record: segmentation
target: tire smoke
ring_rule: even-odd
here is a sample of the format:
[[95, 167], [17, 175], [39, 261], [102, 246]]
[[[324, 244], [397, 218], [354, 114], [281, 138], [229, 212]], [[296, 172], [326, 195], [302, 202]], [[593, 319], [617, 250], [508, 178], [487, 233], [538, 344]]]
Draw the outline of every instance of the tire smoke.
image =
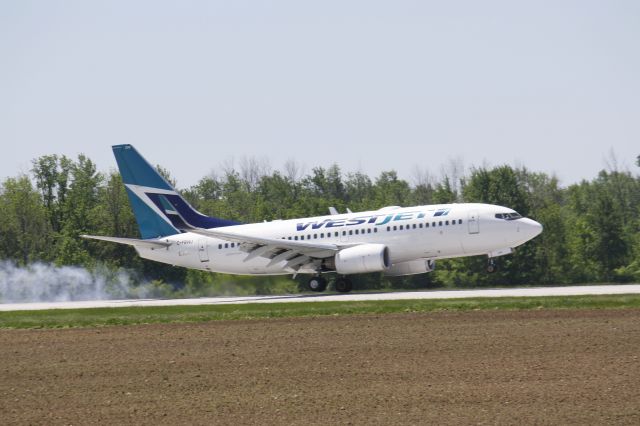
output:
[[125, 270], [110, 270], [105, 267], [98, 267], [93, 270], [75, 266], [59, 266], [43, 263], [36, 263], [26, 266], [18, 266], [13, 261], [0, 261], [0, 303], [35, 302], [56, 302], [86, 300], [104, 300], [128, 298], [146, 297], [146, 285], [138, 286], [132, 276]]

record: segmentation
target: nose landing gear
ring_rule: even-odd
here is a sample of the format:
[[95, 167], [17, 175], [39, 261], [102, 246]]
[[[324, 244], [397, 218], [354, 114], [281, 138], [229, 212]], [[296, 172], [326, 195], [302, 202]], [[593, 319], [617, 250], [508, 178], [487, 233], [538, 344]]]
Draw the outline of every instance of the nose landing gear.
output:
[[498, 269], [498, 267], [493, 258], [489, 258], [486, 269], [487, 272], [491, 274], [496, 272]]

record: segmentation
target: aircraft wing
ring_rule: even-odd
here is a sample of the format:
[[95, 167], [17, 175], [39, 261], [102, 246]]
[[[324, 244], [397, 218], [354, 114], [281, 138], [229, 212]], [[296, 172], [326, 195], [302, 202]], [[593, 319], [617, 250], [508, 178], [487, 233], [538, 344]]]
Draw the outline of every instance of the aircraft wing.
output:
[[219, 230], [220, 228], [213, 229], [191, 228], [188, 231], [192, 233], [221, 239], [242, 244], [246, 246], [253, 247], [253, 250], [261, 247], [268, 246], [274, 249], [283, 249], [290, 250], [316, 258], [323, 258], [332, 256], [345, 246], [330, 243], [326, 243], [306, 241], [299, 241], [261, 237], [233, 232]]
[[200, 235], [212, 237], [229, 241], [239, 243], [241, 250], [245, 251], [247, 255], [244, 260], [245, 262], [257, 257], [262, 257], [270, 259], [269, 266], [286, 261], [285, 268], [288, 268], [295, 272], [301, 268], [316, 264], [321, 259], [333, 256], [338, 251], [353, 244], [339, 245], [328, 243], [305, 241], [298, 241], [260, 237], [215, 229], [192, 228], [188, 231]]

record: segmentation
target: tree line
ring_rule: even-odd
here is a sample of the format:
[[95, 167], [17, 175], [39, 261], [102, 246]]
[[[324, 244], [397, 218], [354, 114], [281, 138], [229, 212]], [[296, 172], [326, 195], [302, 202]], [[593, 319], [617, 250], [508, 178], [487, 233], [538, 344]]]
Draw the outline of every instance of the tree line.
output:
[[[379, 274], [366, 274], [353, 278], [356, 289], [540, 285], [640, 281], [640, 177], [627, 170], [612, 169], [600, 171], [594, 179], [562, 187], [555, 176], [510, 166], [476, 167], [463, 174], [460, 167], [451, 167], [439, 180], [426, 173], [418, 173], [414, 183], [400, 179], [395, 171], [385, 171], [373, 179], [362, 172], [345, 173], [336, 165], [315, 168], [304, 174], [296, 163], [288, 162], [283, 171], [270, 169], [264, 162], [244, 159], [238, 168], [228, 164], [220, 175], [205, 176], [195, 185], [180, 192], [197, 209], [205, 214], [246, 222], [324, 215], [332, 205], [342, 212], [349, 208], [354, 211], [372, 210], [391, 205], [405, 206], [444, 203], [481, 202], [507, 206], [544, 224], [544, 233], [521, 247], [512, 255], [499, 258], [499, 271], [493, 275], [485, 272], [486, 258], [478, 257], [438, 261], [435, 273], [389, 279]], [[119, 172], [99, 172], [94, 162], [82, 154], [75, 159], [57, 155], [47, 155], [33, 160], [31, 173], [7, 178], [0, 185], [0, 259], [24, 266], [37, 262], [81, 266], [91, 270], [128, 271], [139, 282], [152, 283], [157, 295], [208, 295], [224, 293], [250, 294], [300, 290], [304, 288], [305, 278], [275, 277], [240, 277], [189, 270], [143, 260], [128, 246], [83, 240], [81, 234], [138, 237], [138, 230]], [[166, 178], [173, 181], [166, 169], [157, 168]]]

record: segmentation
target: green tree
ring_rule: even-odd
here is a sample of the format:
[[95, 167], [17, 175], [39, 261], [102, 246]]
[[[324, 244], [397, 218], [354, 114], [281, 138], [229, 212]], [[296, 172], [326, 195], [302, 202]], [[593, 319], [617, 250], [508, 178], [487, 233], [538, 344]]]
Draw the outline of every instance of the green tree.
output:
[[373, 184], [370, 178], [366, 175], [360, 172], [347, 174], [346, 180], [344, 181], [345, 203], [348, 207], [354, 211], [363, 211], [375, 209], [377, 207], [374, 203], [374, 198], [375, 194]]
[[568, 253], [567, 244], [568, 224], [570, 216], [566, 204], [566, 190], [559, 188], [558, 178], [542, 173], [532, 173], [525, 169], [517, 170], [518, 179], [524, 187], [527, 193], [527, 201], [529, 205], [529, 215], [544, 226], [544, 232], [534, 240], [527, 243], [534, 252], [534, 261], [528, 279], [532, 282], [544, 284], [560, 284], [570, 282], [568, 277], [569, 271], [567, 259]]
[[502, 166], [489, 170], [485, 168], [473, 169], [470, 177], [463, 188], [463, 197], [465, 202], [479, 202], [498, 205], [507, 206], [517, 211], [523, 215], [528, 214], [527, 196], [525, 188], [519, 180], [516, 170], [509, 166]]
[[99, 189], [104, 179], [102, 174], [97, 172], [95, 164], [85, 156], [81, 154], [76, 162], [71, 165], [70, 176], [71, 181], [67, 195], [62, 208], [64, 215], [62, 221], [62, 229], [56, 249], [56, 264], [92, 265], [96, 260], [92, 258], [87, 250], [88, 243], [80, 238], [81, 234], [89, 233], [96, 228], [94, 210], [97, 206]]
[[0, 223], [0, 257], [14, 260], [20, 264], [25, 265], [31, 262], [45, 258], [47, 255], [46, 251], [51, 238], [51, 234], [46, 212], [39, 194], [35, 189], [27, 176], [22, 175], [16, 178], [9, 178], [4, 181], [0, 189], [0, 213], [3, 219]]
[[32, 161], [32, 172], [35, 178], [37, 188], [41, 191], [43, 204], [54, 232], [61, 232], [64, 212], [63, 207], [65, 203], [68, 186], [69, 177], [73, 162], [65, 156], [49, 155], [45, 155]]
[[[130, 205], [126, 191], [119, 173], [111, 172], [106, 180], [106, 185], [99, 186], [95, 207], [90, 211], [93, 216], [92, 232], [101, 235], [137, 238], [138, 234], [137, 224]], [[93, 258], [99, 259], [113, 267], [123, 267], [136, 268], [140, 267], [140, 261], [133, 248], [129, 246], [117, 244], [105, 244], [104, 242], [88, 241], [89, 252]]]
[[374, 203], [377, 208], [396, 205], [401, 206], [405, 206], [410, 198], [411, 194], [410, 186], [405, 180], [399, 179], [395, 171], [387, 171], [380, 174], [380, 175], [376, 180], [374, 188]]
[[572, 215], [571, 227], [567, 242], [572, 266], [571, 273], [573, 282], [595, 281], [612, 281], [616, 279], [616, 271], [631, 262], [634, 240], [638, 230], [638, 181], [627, 174], [603, 172], [599, 174], [597, 179], [591, 182], [584, 181], [579, 184], [569, 187], [569, 204]]
[[456, 201], [458, 196], [452, 186], [448, 177], [446, 177], [443, 181], [437, 184], [435, 190], [433, 191], [432, 198], [433, 202], [437, 204], [441, 204], [452, 203]]
[[295, 212], [297, 208], [298, 191], [297, 184], [282, 175], [278, 171], [272, 174], [261, 178], [256, 190], [255, 212], [254, 216], [259, 220], [287, 219], [291, 217], [295, 217]]

